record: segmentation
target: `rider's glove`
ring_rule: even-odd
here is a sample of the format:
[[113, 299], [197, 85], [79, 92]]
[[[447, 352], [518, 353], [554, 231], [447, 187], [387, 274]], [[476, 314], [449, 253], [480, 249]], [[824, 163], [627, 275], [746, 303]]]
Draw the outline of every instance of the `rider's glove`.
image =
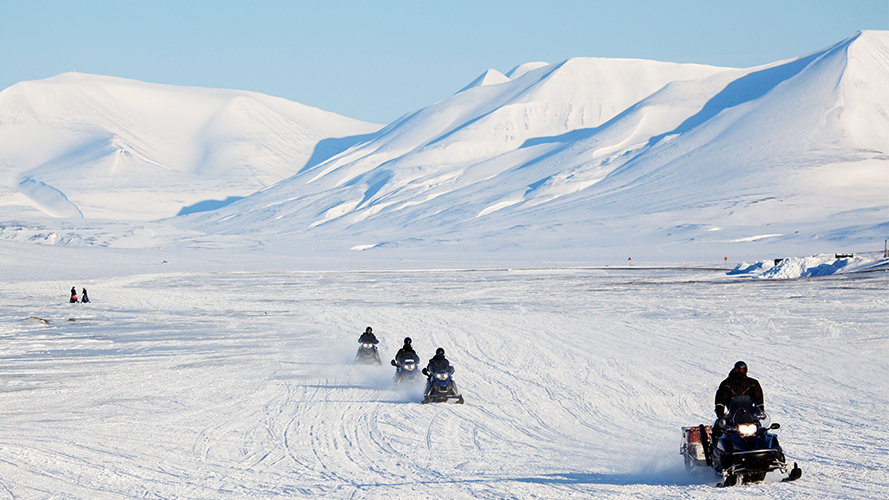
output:
[[717, 418], [722, 419], [725, 415], [725, 406], [721, 404], [717, 404], [715, 408], [715, 412], [717, 416]]

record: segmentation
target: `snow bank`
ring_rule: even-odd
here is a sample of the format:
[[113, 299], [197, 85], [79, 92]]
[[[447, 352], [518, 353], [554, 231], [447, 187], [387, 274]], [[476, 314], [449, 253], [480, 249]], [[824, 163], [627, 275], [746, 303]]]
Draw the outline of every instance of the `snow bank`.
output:
[[742, 262], [726, 274], [730, 276], [743, 276], [755, 279], [767, 279], [771, 280], [790, 279], [824, 276], [840, 273], [862, 272], [889, 267], [889, 259], [876, 257], [868, 255], [862, 256], [849, 256], [820, 254], [807, 257], [797, 257], [760, 261], [753, 264]]

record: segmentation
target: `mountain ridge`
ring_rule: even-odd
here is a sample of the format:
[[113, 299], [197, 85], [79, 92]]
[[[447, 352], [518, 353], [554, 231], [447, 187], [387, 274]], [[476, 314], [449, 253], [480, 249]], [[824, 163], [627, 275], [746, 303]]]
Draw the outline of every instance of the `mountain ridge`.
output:
[[[846, 52], [861, 45], [869, 55], [885, 44], [886, 33], [862, 33], [811, 54], [754, 68], [740, 69], [632, 61], [602, 61], [579, 58], [537, 68], [522, 74], [523, 87], [513, 80], [493, 86], [473, 88], [419, 111], [398, 125], [415, 122], [409, 132], [426, 131], [423, 137], [403, 136], [394, 127], [370, 143], [318, 166], [316, 176], [295, 176], [258, 195], [264, 205], [276, 196], [294, 199], [292, 209], [275, 205], [276, 212], [291, 222], [276, 233], [309, 236], [314, 230], [361, 239], [413, 242], [450, 236], [475, 242], [494, 232], [505, 241], [528, 241], [509, 229], [531, 222], [547, 229], [568, 225], [574, 236], [585, 233], [591, 242], [597, 239], [600, 227], [612, 230], [616, 220], [658, 220], [653, 232], [674, 235], [668, 227], [683, 227], [684, 243], [720, 235], [720, 241], [759, 241], [763, 226], [781, 225], [774, 240], [809, 231], [812, 220], [838, 220], [850, 207], [861, 204], [882, 215], [880, 192], [889, 186], [883, 151], [864, 157], [842, 137], [847, 127], [830, 116], [837, 103], [836, 84], [846, 72]], [[523, 128], [523, 114], [511, 110], [516, 102], [540, 103], [549, 88], [559, 89], [560, 79], [566, 79], [577, 94], [588, 88], [571, 77], [596, 64], [631, 65], [630, 75], [666, 69], [663, 84], [620, 91], [630, 95], [599, 120], [574, 118], [571, 126], [549, 118], [570, 116], [554, 112], [535, 123], [541, 132], [507, 148], [486, 150], [475, 142], [495, 142], [489, 134], [510, 128], [493, 119], [499, 114], [510, 114], [514, 128]], [[213, 223], [216, 214], [207, 214], [190, 227], [213, 232], [263, 234], [262, 216], [240, 204], [226, 211], [224, 224]], [[858, 186], [860, 196], [850, 196], [848, 187], [838, 190], [821, 173], [817, 184], [803, 173], [811, 162], [826, 170], [845, 168], [871, 172]], [[879, 217], [861, 237], [872, 238], [879, 225]], [[695, 78], [671, 77], [692, 67]], [[541, 241], [558, 248], [564, 242], [550, 237]], [[857, 97], [867, 103], [881, 98], [870, 93]], [[454, 121], [455, 109], [475, 109]], [[565, 93], [550, 90], [551, 99], [564, 99]], [[476, 108], [470, 98], [485, 96]], [[433, 121], [419, 126], [415, 123], [428, 116]], [[387, 145], [402, 139], [397, 151]], [[601, 77], [591, 88], [603, 88]], [[405, 137], [412, 139], [413, 149], [404, 143]], [[880, 81], [881, 72], [868, 78]], [[442, 117], [442, 108], [453, 115]]]
[[[159, 221], [187, 232], [293, 245], [308, 242], [330, 249], [388, 252], [462, 248], [467, 252], [549, 252], [553, 255], [579, 256], [591, 248], [615, 254], [634, 247], [639, 254], [670, 259], [695, 253], [762, 252], [764, 248], [829, 250], [838, 243], [860, 246], [879, 238], [889, 211], [884, 195], [889, 189], [889, 104], [881, 83], [889, 80], [889, 32], [860, 32], [830, 47], [791, 59], [751, 68], [729, 68], [628, 59], [574, 58], [556, 63], [526, 63], [505, 74], [488, 70], [456, 94], [407, 115], [384, 127], [341, 142], [334, 138], [319, 139], [315, 145], [336, 144], [339, 153], [307, 159], [287, 176], [215, 210]], [[222, 109], [220, 123], [235, 122], [221, 131], [250, 130], [236, 111]], [[261, 144], [280, 148], [294, 133], [275, 135], [286, 128], [274, 126]], [[249, 139], [217, 136], [216, 144], [252, 147]], [[231, 108], [248, 107], [255, 102], [232, 100]], [[249, 116], [269, 123], [265, 113], [254, 110]]]
[[[364, 136], [381, 128], [297, 103], [252, 92], [152, 84], [119, 78], [68, 72], [48, 79], [21, 83], [0, 92], [0, 170], [8, 180], [5, 192], [31, 193], [23, 184], [33, 180], [48, 186], [72, 201], [86, 217], [152, 220], [175, 215], [183, 207], [222, 195], [243, 197], [296, 173], [315, 153], [314, 148], [325, 139]], [[32, 199], [33, 206], [41, 211], [57, 212], [61, 197], [54, 203]], [[120, 203], [106, 195], [111, 191], [128, 192]], [[140, 184], [150, 185], [156, 177], [157, 189], [144, 189]], [[327, 155], [334, 155], [350, 143], [340, 148], [328, 148]], [[135, 198], [138, 204], [129, 204], [125, 198]], [[143, 191], [155, 191], [153, 195], [139, 194]]]

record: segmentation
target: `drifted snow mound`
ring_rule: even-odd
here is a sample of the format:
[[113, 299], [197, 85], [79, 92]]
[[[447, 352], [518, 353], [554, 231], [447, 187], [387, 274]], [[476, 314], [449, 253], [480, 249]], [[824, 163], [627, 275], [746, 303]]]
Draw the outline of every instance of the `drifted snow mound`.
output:
[[20, 192], [25, 195], [33, 202], [32, 206], [36, 205], [39, 209], [48, 214], [55, 217], [78, 218], [82, 218], [83, 216], [76, 206], [67, 199], [63, 193], [56, 189], [42, 182], [27, 178], [20, 182], [17, 187]]
[[741, 276], [756, 279], [768, 279], [772, 280], [785, 279], [793, 279], [831, 275], [839, 273], [850, 273], [889, 268], [889, 259], [864, 256], [837, 257], [837, 255], [820, 254], [807, 257], [794, 257], [785, 259], [769, 260], [760, 261], [752, 264], [744, 262], [739, 264], [726, 274], [733, 276]]

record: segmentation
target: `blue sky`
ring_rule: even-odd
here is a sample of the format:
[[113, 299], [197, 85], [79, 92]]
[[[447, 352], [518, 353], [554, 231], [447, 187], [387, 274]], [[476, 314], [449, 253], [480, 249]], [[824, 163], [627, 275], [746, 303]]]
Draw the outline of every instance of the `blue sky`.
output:
[[365, 121], [385, 123], [449, 96], [491, 67], [504, 73], [521, 63], [536, 61], [555, 62], [574, 57], [615, 57], [747, 67], [799, 56], [831, 45], [865, 29], [889, 30], [889, 0], [585, 1], [372, 1], [165, 1], [95, 1], [0, 0], [0, 90], [21, 81], [40, 79], [71, 71], [107, 75], [165, 84], [250, 90], [281, 97]]

